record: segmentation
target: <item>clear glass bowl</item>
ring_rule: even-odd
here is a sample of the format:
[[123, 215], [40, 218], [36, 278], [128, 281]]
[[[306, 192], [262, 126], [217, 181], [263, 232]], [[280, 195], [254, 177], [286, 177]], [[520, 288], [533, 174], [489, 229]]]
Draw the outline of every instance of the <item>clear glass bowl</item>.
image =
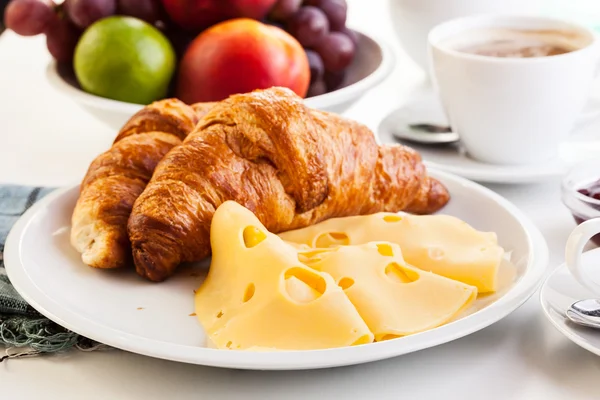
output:
[[[600, 175], [600, 161], [593, 161], [576, 165], [567, 173], [563, 179], [561, 187], [561, 193], [562, 201], [571, 212], [575, 221], [579, 224], [589, 219], [600, 218], [600, 200], [590, 197], [579, 192], [579, 190], [588, 188], [593, 185], [599, 185]], [[600, 246], [600, 234], [592, 238], [596, 245]]]

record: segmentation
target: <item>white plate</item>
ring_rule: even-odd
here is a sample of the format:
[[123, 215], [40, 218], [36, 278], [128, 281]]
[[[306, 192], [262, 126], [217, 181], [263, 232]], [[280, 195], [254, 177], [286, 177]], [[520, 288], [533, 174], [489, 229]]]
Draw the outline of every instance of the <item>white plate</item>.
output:
[[[544, 312], [546, 316], [555, 327], [569, 339], [578, 345], [600, 356], [600, 330], [583, 327], [573, 323], [566, 317], [565, 313], [569, 306], [576, 301], [589, 298], [595, 298], [596, 296], [578, 283], [570, 274], [565, 264], [562, 264], [547, 278], [542, 287], [540, 295], [540, 301]], [[596, 282], [600, 282], [600, 247], [583, 254], [582, 260], [584, 268], [588, 273]]]
[[479, 229], [497, 231], [501, 245], [512, 252], [512, 259], [517, 267], [516, 283], [504, 293], [478, 300], [476, 306], [482, 309], [444, 326], [426, 332], [388, 341], [360, 346], [313, 351], [252, 352], [216, 350], [204, 347], [205, 334], [193, 314], [193, 290], [199, 286], [202, 278], [193, 276], [191, 266], [164, 283], [156, 284], [144, 280], [131, 271], [105, 271], [92, 269], [83, 265], [76, 251], [71, 248], [68, 238], [71, 213], [78, 194], [78, 187], [63, 189], [49, 195], [33, 206], [17, 223], [8, 237], [5, 252], [5, 264], [9, 276], [16, 289], [33, 307], [57, 323], [85, 336], [118, 348], [150, 356], [195, 364], [246, 369], [303, 369], [342, 366], [384, 359], [445, 343], [477, 331], [503, 318], [529, 298], [539, 285], [547, 264], [548, 250], [542, 235], [525, 215], [505, 199], [480, 185], [445, 173], [433, 172], [449, 189], [453, 198], [443, 212], [460, 217]]
[[[401, 141], [420, 152], [427, 166], [438, 169], [480, 182], [503, 183], [527, 183], [559, 177], [566, 173], [569, 167], [575, 163], [590, 159], [597, 159], [600, 149], [600, 140], [578, 140], [574, 137], [568, 141], [563, 143], [560, 148], [560, 157], [540, 164], [511, 166], [490, 164], [471, 158], [460, 144], [436, 146], [419, 144], [413, 142]], [[426, 91], [400, 108], [389, 114], [381, 123], [378, 130], [379, 141], [383, 143], [391, 143], [400, 142], [393, 134], [400, 129], [405, 129], [409, 124], [424, 123], [430, 123], [442, 125], [449, 125], [438, 100], [434, 98], [430, 92]]]

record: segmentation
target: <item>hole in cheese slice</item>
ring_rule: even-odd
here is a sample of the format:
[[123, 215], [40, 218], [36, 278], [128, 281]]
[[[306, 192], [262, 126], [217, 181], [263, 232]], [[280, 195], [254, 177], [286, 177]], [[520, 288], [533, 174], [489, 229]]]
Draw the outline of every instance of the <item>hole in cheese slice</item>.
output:
[[394, 256], [394, 254], [391, 245], [385, 243], [381, 243], [376, 245], [379, 253], [384, 256], [390, 256], [390, 257]]
[[243, 302], [247, 302], [252, 299], [253, 295], [254, 297], [255, 289], [255, 285], [252, 283], [248, 285], [244, 293]]
[[348, 245], [350, 244], [350, 240], [348, 236], [344, 233], [336, 232], [328, 232], [320, 235], [313, 241], [312, 245], [313, 247], [322, 248], [335, 246]]
[[340, 247], [331, 247], [333, 248], [310, 249], [299, 249], [297, 254], [298, 256], [298, 260], [302, 263], [308, 265], [320, 261], [330, 253], [337, 250]]
[[324, 293], [321, 293], [303, 281], [292, 275], [285, 280], [285, 285], [286, 291], [289, 296], [296, 301], [300, 303], [307, 303], [315, 300], [320, 297]]
[[353, 343], [350, 345], [353, 346], [367, 344], [372, 342], [373, 340], [372, 335], [370, 334], [366, 334], [362, 336]]
[[244, 243], [246, 247], [251, 248], [257, 245], [266, 239], [266, 234], [256, 227], [254, 226], [247, 226], [243, 231], [243, 237]]
[[315, 291], [320, 295], [324, 294], [326, 290], [327, 285], [323, 276], [316, 271], [309, 269], [305, 267], [294, 267], [285, 271], [284, 276], [286, 280], [293, 278], [304, 283], [307, 286]]
[[383, 216], [383, 220], [386, 222], [391, 223], [398, 222], [402, 220], [402, 217], [398, 215], [394, 214], [387, 214]]
[[405, 268], [396, 262], [394, 262], [387, 265], [385, 269], [385, 274], [392, 282], [397, 283], [410, 283], [415, 281], [419, 279], [419, 274], [413, 270]]
[[342, 277], [338, 282], [338, 286], [340, 286], [343, 290], [347, 290], [348, 289], [354, 284], [354, 280], [352, 278], [346, 277]]

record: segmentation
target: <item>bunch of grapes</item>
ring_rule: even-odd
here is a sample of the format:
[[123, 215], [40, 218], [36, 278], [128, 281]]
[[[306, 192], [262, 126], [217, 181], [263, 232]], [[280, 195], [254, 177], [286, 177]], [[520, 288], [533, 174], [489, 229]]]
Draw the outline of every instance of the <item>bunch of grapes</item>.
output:
[[85, 29], [98, 20], [113, 15], [125, 15], [135, 17], [146, 21], [152, 24], [157, 24], [161, 21], [163, 14], [160, 2], [156, 0], [66, 0], [60, 4], [49, 0], [12, 0], [5, 10], [5, 27], [23, 36], [33, 36], [45, 33], [48, 50], [55, 59], [60, 62], [71, 62], [77, 42]]
[[[11, 0], [5, 10], [5, 27], [23, 36], [45, 35], [48, 50], [58, 62], [71, 63], [73, 59], [75, 48], [81, 35], [90, 25], [103, 18], [114, 15], [124, 15], [138, 18], [156, 26], [169, 38], [178, 56], [181, 57], [198, 32], [187, 32], [169, 20], [160, 0]], [[304, 48], [310, 65], [310, 85], [307, 96], [314, 96], [335, 90], [341, 85], [347, 69], [354, 57], [357, 44], [357, 34], [346, 27], [347, 5], [346, 0], [277, 0], [270, 12], [266, 22], [280, 27], [295, 37]]]
[[311, 78], [308, 97], [319, 95], [336, 89], [341, 85], [347, 68], [353, 60], [356, 49], [358, 39], [355, 33], [346, 27], [347, 5], [346, 0], [278, 0], [269, 14], [269, 19], [282, 27], [295, 37], [305, 49], [310, 66]]

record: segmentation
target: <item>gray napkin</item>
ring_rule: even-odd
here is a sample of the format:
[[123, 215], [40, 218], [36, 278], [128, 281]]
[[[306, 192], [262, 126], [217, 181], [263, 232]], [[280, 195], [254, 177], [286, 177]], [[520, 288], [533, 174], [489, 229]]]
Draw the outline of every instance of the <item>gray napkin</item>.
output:
[[58, 325], [43, 316], [24, 301], [11, 284], [5, 272], [3, 257], [4, 245], [9, 231], [21, 215], [34, 203], [52, 191], [52, 188], [31, 187], [10, 185], [1, 185], [0, 190], [0, 344], [6, 347], [5, 355], [0, 354], [0, 362], [8, 358], [14, 358], [56, 352], [76, 348], [89, 351], [98, 349], [103, 347], [103, 345], [81, 336]]

